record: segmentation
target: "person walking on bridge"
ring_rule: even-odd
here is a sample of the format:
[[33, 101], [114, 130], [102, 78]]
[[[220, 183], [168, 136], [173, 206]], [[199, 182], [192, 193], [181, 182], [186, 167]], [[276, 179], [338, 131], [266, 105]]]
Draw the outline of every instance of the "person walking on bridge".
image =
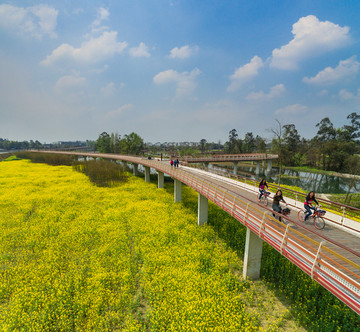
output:
[[268, 185], [266, 181], [266, 179], [262, 179], [259, 185], [259, 190], [260, 194], [258, 198], [258, 199], [260, 203], [260, 200], [265, 191], [265, 186], [268, 190]]

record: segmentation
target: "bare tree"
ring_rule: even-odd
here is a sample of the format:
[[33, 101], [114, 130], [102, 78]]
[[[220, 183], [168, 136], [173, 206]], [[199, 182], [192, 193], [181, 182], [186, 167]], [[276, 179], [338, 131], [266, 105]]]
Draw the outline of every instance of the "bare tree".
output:
[[282, 170], [283, 154], [283, 126], [279, 120], [275, 119], [276, 123], [277, 121], [277, 126], [269, 130], [274, 134], [274, 136], [272, 149], [277, 152], [277, 153], [279, 157], [279, 169], [278, 182], [278, 186], [280, 186]]

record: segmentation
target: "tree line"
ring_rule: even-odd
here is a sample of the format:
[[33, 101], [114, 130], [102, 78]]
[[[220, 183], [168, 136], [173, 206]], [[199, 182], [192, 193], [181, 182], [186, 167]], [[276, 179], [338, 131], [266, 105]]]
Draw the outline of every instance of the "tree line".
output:
[[127, 135], [127, 134], [122, 137], [119, 134], [115, 133], [108, 134], [107, 132], [104, 132], [99, 135], [95, 145], [96, 150], [102, 153], [110, 153], [131, 154], [136, 155], [141, 153], [144, 149], [144, 142], [142, 138], [137, 134], [133, 132]]
[[[221, 153], [233, 154], [246, 153], [275, 153], [279, 155], [279, 164], [287, 166], [306, 166], [329, 171], [346, 172], [357, 175], [360, 171], [359, 155], [360, 151], [360, 115], [354, 112], [346, 117], [348, 123], [339, 128], [335, 128], [329, 117], [324, 118], [316, 124], [317, 132], [313, 138], [309, 139], [301, 138], [294, 124], [283, 124], [276, 120], [276, 125], [268, 130], [274, 135], [270, 141], [258, 135], [254, 136], [252, 132], [245, 133], [244, 137], [240, 138], [236, 129], [230, 129], [228, 139], [224, 144], [212, 142], [202, 139], [198, 142], [166, 143], [144, 143], [144, 139], [134, 132], [122, 136], [116, 133], [102, 132], [96, 141], [87, 141], [82, 143], [96, 151], [104, 153], [137, 154], [157, 154], [164, 153], [175, 156]], [[0, 138], [0, 148], [5, 150], [20, 149], [63, 148], [66, 144], [42, 144], [38, 141], [26, 141], [18, 142]]]

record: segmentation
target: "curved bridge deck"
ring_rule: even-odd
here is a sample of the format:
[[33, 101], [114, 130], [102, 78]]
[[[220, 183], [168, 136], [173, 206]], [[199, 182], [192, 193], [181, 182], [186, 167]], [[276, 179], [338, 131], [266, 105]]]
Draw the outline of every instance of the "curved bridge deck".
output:
[[297, 219], [297, 212], [294, 206], [290, 218], [285, 217], [281, 223], [272, 214], [272, 210], [257, 202], [256, 194], [248, 189], [244, 183], [188, 167], [182, 166], [178, 168], [171, 167], [168, 162], [158, 161], [123, 155], [92, 153], [60, 152], [46, 151], [50, 153], [58, 153], [97, 158], [103, 158], [124, 161], [142, 165], [146, 168], [154, 168], [158, 173], [167, 174], [176, 180], [191, 187], [204, 197], [213, 202], [231, 215], [248, 228], [255, 235], [270, 245], [360, 315], [360, 243], [359, 234], [353, 234], [332, 225], [329, 220], [323, 230], [316, 230], [311, 223], [300, 223]]
[[250, 154], [231, 154], [217, 155], [197, 157], [181, 157], [180, 160], [189, 163], [212, 162], [230, 162], [253, 161], [274, 160], [278, 159], [278, 155], [274, 154], [257, 153], [254, 153]]

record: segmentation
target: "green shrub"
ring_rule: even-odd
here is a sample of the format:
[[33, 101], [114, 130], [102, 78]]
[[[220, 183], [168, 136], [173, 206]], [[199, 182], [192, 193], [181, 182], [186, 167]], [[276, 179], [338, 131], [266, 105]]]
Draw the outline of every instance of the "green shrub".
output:
[[91, 160], [84, 162], [73, 164], [73, 169], [80, 172], [86, 174], [93, 183], [99, 186], [109, 187], [121, 182], [125, 182], [127, 179], [127, 175], [124, 169], [121, 165], [105, 160]]

